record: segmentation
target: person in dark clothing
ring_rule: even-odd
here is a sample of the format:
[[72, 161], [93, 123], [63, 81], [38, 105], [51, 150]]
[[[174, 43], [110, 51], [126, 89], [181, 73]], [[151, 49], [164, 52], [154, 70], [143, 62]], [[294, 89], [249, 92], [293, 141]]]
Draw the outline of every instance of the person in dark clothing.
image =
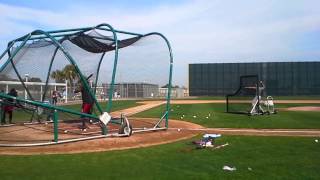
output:
[[54, 90], [52, 94], [52, 104], [55, 105], [56, 105], [58, 97], [58, 95], [57, 91]]
[[[80, 83], [80, 86], [76, 89], [75, 89], [74, 93], [76, 93], [81, 92], [82, 100], [82, 107], [81, 112], [83, 113], [90, 114], [92, 113], [92, 109], [94, 102], [94, 100], [92, 96], [91, 96], [89, 91], [87, 90], [86, 89], [82, 83]], [[83, 118], [82, 121], [82, 129], [86, 129], [86, 125], [85, 124], [86, 118]], [[90, 75], [87, 79], [88, 82], [88, 80], [91, 76]]]
[[[4, 103], [3, 104], [4, 100], [3, 98], [0, 99], [1, 103], [0, 102], [1, 109], [1, 124], [5, 124], [5, 121], [2, 117], [3, 117], [5, 104]], [[0, 94], [1, 93], [5, 94], [3, 93], [5, 93], [4, 90], [1, 90]]]
[[[7, 102], [5, 106], [4, 104], [3, 112], [1, 120], [1, 121], [4, 125], [6, 122], [6, 114], [10, 115], [9, 116], [9, 124], [12, 124], [12, 120], [14, 107], [14, 99], [8, 99], [6, 100]], [[8, 94], [9, 95], [15, 97], [17, 97], [18, 93], [17, 92], [13, 87]]]

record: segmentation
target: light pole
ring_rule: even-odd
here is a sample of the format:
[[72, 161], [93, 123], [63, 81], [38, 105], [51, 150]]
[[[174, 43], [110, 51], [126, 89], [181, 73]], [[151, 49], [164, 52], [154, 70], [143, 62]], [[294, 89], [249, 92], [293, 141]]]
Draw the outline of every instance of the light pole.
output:
[[[27, 88], [27, 85], [29, 74], [25, 74], [25, 78], [26, 86]], [[27, 91], [26, 88], [24, 94], [25, 92], [25, 99], [27, 99]]]
[[92, 90], [93, 86], [93, 80], [88, 81], [90, 82], [90, 87]]

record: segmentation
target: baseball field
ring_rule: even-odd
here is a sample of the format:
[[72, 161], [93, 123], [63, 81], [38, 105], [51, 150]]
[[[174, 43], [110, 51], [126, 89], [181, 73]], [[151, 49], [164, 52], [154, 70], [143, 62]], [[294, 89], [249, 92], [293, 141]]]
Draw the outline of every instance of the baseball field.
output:
[[[110, 138], [49, 146], [28, 148], [9, 147], [9, 148], [0, 147], [0, 179], [319, 179], [320, 149], [320, 102], [314, 101], [297, 102], [290, 100], [276, 104], [277, 114], [258, 116], [251, 116], [225, 113], [225, 104], [219, 101], [196, 100], [172, 100], [170, 114], [169, 129], [165, 131], [134, 134], [130, 137]], [[150, 121], [161, 114], [165, 107], [158, 102], [147, 101], [152, 108], [146, 108], [146, 102], [132, 101], [120, 101], [114, 104], [116, 113], [123, 112], [129, 112], [131, 121]], [[223, 135], [214, 142], [218, 145], [229, 144], [220, 148], [212, 148], [198, 149], [192, 142], [200, 139], [204, 133], [219, 133]], [[223, 166], [228, 166], [231, 170], [223, 170]], [[70, 105], [76, 110], [80, 105]]]

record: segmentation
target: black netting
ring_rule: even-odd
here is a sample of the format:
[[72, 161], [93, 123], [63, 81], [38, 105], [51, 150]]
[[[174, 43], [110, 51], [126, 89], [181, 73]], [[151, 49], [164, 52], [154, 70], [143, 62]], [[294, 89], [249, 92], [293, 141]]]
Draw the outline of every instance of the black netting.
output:
[[[89, 31], [66, 36], [59, 39], [62, 49], [48, 39], [30, 41], [20, 49], [16, 46], [10, 50], [10, 55], [14, 54], [16, 50], [19, 50], [12, 60], [4, 66], [0, 73], [0, 88], [6, 93], [14, 88], [18, 93], [18, 98], [26, 99], [54, 105], [53, 95], [57, 93], [58, 99], [62, 99], [58, 105], [62, 105], [64, 109], [74, 111], [73, 113], [69, 111], [59, 111], [59, 131], [63, 131], [71, 132], [72, 130], [63, 129], [63, 127], [74, 129], [76, 135], [80, 130], [79, 125], [83, 121], [83, 117], [75, 112], [81, 112], [81, 102], [84, 101], [85, 94], [95, 100], [100, 97], [101, 100], [106, 100], [110, 95], [113, 99], [124, 98], [165, 98], [166, 94], [159, 94], [159, 87], [167, 87], [169, 80], [170, 60], [170, 56], [166, 42], [159, 35], [137, 36], [127, 35], [122, 37], [118, 41], [119, 52], [117, 62], [115, 60], [115, 43], [111, 32]], [[14, 104], [14, 115], [12, 121], [18, 124], [26, 125], [23, 123], [38, 122], [46, 127], [40, 127], [47, 129], [52, 133], [52, 109], [34, 105], [35, 104], [23, 102], [19, 104]], [[101, 112], [98, 111], [100, 105], [95, 101], [94, 106], [91, 110], [93, 118], [87, 118], [86, 121], [97, 120]], [[67, 97], [71, 101], [79, 101], [72, 105], [63, 104]], [[101, 134], [101, 128], [99, 126], [91, 129], [100, 129], [95, 132], [88, 132], [92, 134]], [[6, 102], [4, 97], [4, 101], [1, 101], [2, 107], [6, 107]], [[112, 125], [109, 129], [110, 133], [114, 128]], [[80, 137], [86, 133], [80, 132]], [[81, 73], [85, 80], [81, 80]], [[153, 119], [154, 124], [159, 121]], [[165, 112], [164, 107], [161, 118]], [[38, 113], [40, 108], [42, 113]], [[112, 81], [115, 85], [112, 87]], [[103, 112], [107, 109], [101, 109]], [[72, 59], [66, 58], [70, 56]]]
[[[38, 143], [49, 143], [54, 141], [54, 110], [50, 108], [39, 106], [35, 104], [18, 100], [13, 100], [9, 98], [1, 98], [0, 104], [1, 110], [0, 144], [15, 144]], [[77, 138], [86, 138], [96, 136], [102, 134], [102, 124], [97, 119], [84, 117], [80, 115], [73, 114], [58, 110], [58, 117], [56, 125], [57, 133], [57, 137], [59, 141], [64, 140], [71, 140]], [[86, 125], [86, 130], [83, 130], [83, 121]], [[44, 104], [50, 104], [48, 101]], [[10, 110], [12, 114], [10, 118]]]
[[241, 76], [240, 79], [239, 88], [233, 94], [227, 95], [227, 103], [226, 101], [227, 108], [227, 112], [238, 113], [249, 113], [252, 108], [252, 104], [254, 99], [258, 94], [259, 86], [259, 81], [258, 76], [254, 75], [250, 75], [246, 76]]

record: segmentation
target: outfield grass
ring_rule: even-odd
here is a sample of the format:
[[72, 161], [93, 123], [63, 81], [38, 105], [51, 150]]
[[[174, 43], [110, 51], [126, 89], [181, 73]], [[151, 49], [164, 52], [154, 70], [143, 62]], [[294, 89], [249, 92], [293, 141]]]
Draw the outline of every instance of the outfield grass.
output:
[[[198, 150], [191, 144], [191, 140], [182, 141], [176, 143], [156, 146], [147, 148], [106, 152], [69, 155], [48, 155], [26, 156], [0, 156], [0, 176], [2, 180], [10, 179], [30, 179], [34, 180], [39, 179], [66, 179], [70, 180], [75, 179], [178, 179], [287, 179], [320, 179], [319, 167], [320, 161], [320, 143], [315, 143], [314, 138], [289, 137], [272, 137], [224, 136], [216, 142], [219, 144], [223, 144], [227, 142], [231, 144], [221, 149], [213, 150], [208, 149]], [[222, 170], [223, 165], [234, 166], [238, 169], [232, 172]]]
[[[177, 119], [191, 122], [199, 124], [208, 127], [240, 128], [305, 128], [309, 128], [313, 129], [320, 128], [320, 112], [305, 112], [281, 111], [277, 114], [272, 115], [254, 116], [250, 116], [241, 114], [237, 114], [225, 113], [225, 104], [190, 104], [186, 105], [171, 105], [170, 118], [173, 119]], [[141, 117], [159, 117], [159, 114], [163, 111], [163, 107], [158, 107], [139, 113], [134, 116]], [[293, 106], [306, 106], [310, 105], [315, 106], [320, 106], [320, 104], [280, 104], [276, 106], [281, 108]], [[183, 119], [180, 118], [184, 115]]]
[[[320, 96], [318, 95], [315, 95], [311, 96], [272, 96], [274, 100], [320, 100]], [[224, 100], [227, 98], [224, 96], [200, 96], [192, 97], [192, 96], [189, 98], [187, 99], [204, 100]]]

